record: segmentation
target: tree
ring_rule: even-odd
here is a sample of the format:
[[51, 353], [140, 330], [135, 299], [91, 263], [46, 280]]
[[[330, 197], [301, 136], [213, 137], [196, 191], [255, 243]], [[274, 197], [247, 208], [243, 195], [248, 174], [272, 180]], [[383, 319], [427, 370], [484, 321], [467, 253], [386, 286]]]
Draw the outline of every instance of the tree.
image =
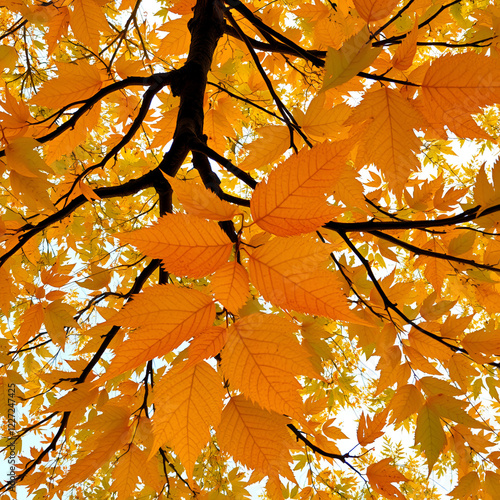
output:
[[454, 498], [499, 499], [499, 378], [500, 164], [493, 161], [498, 154], [500, 83], [500, 11], [493, 1], [374, 0], [308, 1], [173, 0], [154, 7], [137, 0], [104, 1], [92, 0], [4, 0], [0, 10], [1, 124], [1, 245], [0, 269], [2, 424], [10, 480], [1, 486], [6, 499], [23, 485], [34, 498], [243, 498], [258, 491], [271, 498], [434, 499], [449, 491]]

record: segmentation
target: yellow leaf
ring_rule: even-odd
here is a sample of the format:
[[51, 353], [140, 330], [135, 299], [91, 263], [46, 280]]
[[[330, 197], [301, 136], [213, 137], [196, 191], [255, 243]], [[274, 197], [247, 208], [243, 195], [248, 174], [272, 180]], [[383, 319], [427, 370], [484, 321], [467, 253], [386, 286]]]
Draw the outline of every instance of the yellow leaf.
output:
[[157, 57], [169, 57], [173, 55], [177, 55], [188, 54], [190, 39], [187, 24], [188, 18], [183, 16], [183, 17], [176, 19], [172, 19], [159, 28], [160, 31], [167, 31], [168, 33], [162, 40], [157, 52]]
[[238, 166], [245, 171], [253, 170], [272, 163], [280, 158], [282, 154], [290, 148], [290, 133], [287, 126], [277, 126], [271, 125], [257, 130], [262, 137], [245, 146], [245, 149], [251, 151]]
[[64, 348], [66, 337], [65, 327], [78, 327], [78, 323], [73, 317], [76, 313], [75, 308], [68, 304], [63, 303], [61, 299], [59, 299], [49, 304], [44, 310], [44, 322], [48, 333], [54, 343]]
[[303, 416], [303, 403], [298, 391], [302, 387], [295, 377], [299, 375], [316, 376], [306, 350], [300, 345], [294, 334], [298, 330], [298, 326], [284, 319], [274, 315], [257, 313], [240, 319], [229, 328], [228, 339], [221, 355], [223, 372], [232, 389], [239, 389], [250, 399], [266, 409], [289, 415], [300, 420]]
[[377, 48], [373, 48], [369, 42], [370, 38], [370, 33], [367, 25], [362, 30], [347, 40], [345, 42], [339, 50], [328, 48], [325, 64], [325, 73], [322, 90], [324, 91], [343, 84], [347, 82], [361, 71], [370, 66], [375, 60], [381, 52], [381, 47]]
[[9, 178], [11, 183], [12, 190], [28, 208], [36, 212], [44, 210], [54, 212], [56, 209], [50, 198], [49, 192], [52, 186], [49, 182], [42, 178], [38, 177], [26, 177], [17, 173], [16, 171], [11, 171]]
[[386, 87], [367, 94], [359, 106], [355, 108], [351, 117], [347, 120], [346, 125], [352, 125], [365, 120], [369, 120], [366, 130], [364, 130], [361, 145], [356, 160], [359, 165], [374, 163], [383, 172], [390, 188], [400, 197], [409, 175], [419, 167], [419, 162], [414, 153], [420, 150], [421, 142], [416, 136], [413, 130], [421, 127], [423, 117], [412, 105], [410, 101], [404, 98], [398, 90]]
[[102, 268], [96, 264], [92, 263], [90, 267], [89, 278], [77, 284], [82, 287], [86, 288], [90, 290], [99, 290], [106, 287], [109, 283], [111, 279], [111, 274], [109, 270]]
[[69, 104], [87, 99], [99, 91], [102, 85], [100, 73], [96, 66], [91, 66], [86, 60], [80, 60], [76, 63], [60, 63], [58, 66], [58, 78], [52, 79], [43, 84], [41, 89], [31, 100], [32, 103], [54, 109], [58, 109]]
[[352, 109], [347, 105], [343, 103], [335, 105], [333, 108], [325, 109], [325, 94], [321, 93], [314, 98], [309, 105], [301, 124], [303, 132], [308, 135], [317, 138], [332, 138], [336, 137], [341, 138], [343, 134], [343, 129], [342, 125], [352, 113]]
[[4, 267], [0, 267], [0, 309], [6, 317], [10, 312], [10, 302], [15, 299], [13, 291], [12, 283], [12, 279], [8, 271]]
[[442, 427], [439, 416], [426, 404], [418, 411], [417, 424], [415, 434], [415, 444], [420, 443], [423, 451], [424, 451], [427, 459], [429, 475], [439, 455], [443, 449], [446, 443], [446, 435]]
[[[485, 471], [485, 480], [483, 484], [483, 491], [493, 500], [500, 500], [500, 475], [491, 471]], [[489, 500], [488, 496], [486, 500]]]
[[237, 207], [220, 198], [211, 190], [200, 184], [194, 180], [189, 180], [183, 181], [169, 176], [165, 176], [172, 187], [179, 200], [189, 214], [205, 219], [216, 220], [230, 220], [237, 214]]
[[115, 68], [120, 78], [124, 79], [128, 77], [133, 76], [144, 74], [144, 64], [142, 60], [134, 60], [126, 58], [127, 53], [123, 53], [121, 57], [117, 59], [115, 64]]
[[232, 243], [215, 222], [204, 221], [195, 216], [180, 214], [167, 214], [158, 220], [154, 226], [138, 230], [130, 233], [115, 235], [120, 241], [131, 244], [150, 257], [162, 259], [164, 265], [167, 271], [181, 276], [197, 278], [211, 274], [219, 268], [227, 261], [232, 248]]
[[416, 18], [412, 29], [398, 46], [392, 59], [392, 63], [395, 68], [402, 71], [407, 70], [412, 65], [416, 52], [417, 48], [418, 26], [418, 21]]
[[8, 168], [15, 171], [20, 175], [27, 177], [38, 177], [43, 176], [43, 171], [50, 171], [50, 169], [34, 148], [41, 146], [35, 139], [28, 137], [21, 137], [11, 141], [5, 149], [5, 154]]
[[388, 412], [388, 408], [387, 408], [381, 412], [376, 414], [371, 418], [363, 412], [362, 413], [359, 422], [357, 433], [357, 438], [360, 445], [365, 446], [371, 443], [384, 434], [383, 429], [386, 423]]
[[249, 288], [249, 278], [246, 269], [235, 261], [227, 263], [215, 271], [211, 279], [211, 289], [217, 301], [221, 302], [223, 306], [233, 313], [237, 313], [238, 311], [246, 302], [250, 293]]
[[96, 52], [99, 50], [99, 44], [100, 32], [107, 32], [110, 30], [105, 16], [99, 4], [94, 0], [73, 0], [73, 11], [70, 12], [70, 24], [76, 38], [84, 45]]
[[150, 359], [165, 355], [185, 341], [196, 335], [212, 325], [215, 315], [215, 306], [208, 296], [197, 291], [170, 285], [159, 285], [147, 288], [130, 302], [110, 320], [110, 324], [127, 327], [135, 328], [127, 340], [116, 347], [115, 354], [110, 366], [101, 379], [103, 381], [114, 377], [128, 370], [136, 368]]
[[184, 466], [189, 477], [192, 477], [195, 463], [202, 449], [210, 439], [210, 427], [216, 427], [220, 421], [224, 395], [225, 393], [220, 376], [205, 361], [184, 369], [182, 365], [177, 366], [165, 375], [156, 385], [154, 394], [155, 410], [153, 418], [153, 429], [155, 437], [153, 452], [166, 443], [172, 447]]
[[420, 391], [412, 384], [408, 384], [399, 387], [390, 402], [388, 408], [392, 413], [389, 422], [397, 424], [401, 423], [414, 413], [418, 412], [424, 403], [424, 399]]
[[394, 466], [390, 465], [392, 459], [389, 457], [368, 466], [366, 473], [369, 481], [375, 492], [384, 496], [384, 498], [394, 500], [405, 500], [406, 498], [392, 483], [397, 482], [408, 481], [408, 479], [397, 470]]
[[204, 132], [207, 136], [209, 141], [208, 145], [215, 148], [217, 150], [223, 150], [226, 148], [227, 138], [235, 135], [233, 128], [222, 111], [212, 108], [206, 112], [204, 122]]
[[291, 461], [290, 450], [296, 446], [287, 428], [288, 419], [280, 414], [262, 409], [242, 396], [237, 396], [232, 398], [223, 410], [221, 422], [217, 429], [218, 442], [222, 450], [232, 455], [234, 459], [255, 470], [276, 479], [281, 475], [295, 481], [288, 465]]
[[20, 329], [17, 341], [18, 343], [18, 347], [21, 347], [29, 340], [35, 335], [39, 333], [40, 328], [43, 322], [44, 314], [43, 305], [40, 303], [32, 305], [25, 311], [23, 315]]
[[398, 3], [398, 0], [354, 0], [355, 7], [360, 16], [368, 23], [376, 21], [385, 18], [391, 13]]
[[7, 68], [13, 70], [17, 62], [17, 53], [14, 47], [4, 44], [0, 45], [0, 73], [4, 71]]
[[326, 142], [309, 150], [304, 149], [298, 154], [291, 157], [272, 171], [265, 183], [261, 182], [255, 190], [251, 202], [252, 218], [262, 229], [280, 236], [288, 236], [313, 231], [343, 211], [339, 208], [329, 205], [326, 200], [345, 166], [346, 159], [352, 147], [352, 143], [348, 141], [333, 143]]
[[288, 238], [276, 238], [254, 250], [250, 256], [250, 271], [251, 279], [265, 300], [285, 309], [328, 317], [334, 319], [353, 322], [359, 324], [366, 324], [366, 321], [357, 316], [354, 311], [350, 310], [346, 297], [342, 291], [343, 284], [340, 278], [332, 272], [320, 268], [319, 262], [324, 262], [327, 257], [329, 250], [327, 245], [316, 246], [311, 239], [299, 236]]

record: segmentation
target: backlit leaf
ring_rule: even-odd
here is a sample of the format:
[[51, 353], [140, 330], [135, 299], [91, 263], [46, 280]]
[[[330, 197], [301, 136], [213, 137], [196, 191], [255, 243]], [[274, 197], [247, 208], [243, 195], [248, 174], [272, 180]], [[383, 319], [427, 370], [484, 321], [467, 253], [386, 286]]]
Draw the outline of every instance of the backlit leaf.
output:
[[161, 258], [167, 271], [181, 276], [200, 277], [210, 274], [223, 265], [227, 260], [231, 251], [232, 243], [215, 222], [203, 221], [197, 217], [183, 214], [167, 214], [158, 220], [156, 225], [129, 233], [116, 235], [122, 242], [131, 244], [150, 257]]
[[294, 442], [286, 427], [288, 422], [287, 418], [277, 413], [265, 410], [241, 396], [236, 396], [231, 399], [223, 410], [221, 422], [217, 430], [220, 446], [222, 450], [232, 455], [234, 459], [253, 469], [277, 479], [279, 474], [288, 478], [292, 476], [289, 466], [291, 459], [289, 449], [294, 447]]
[[155, 388], [155, 411], [153, 419], [153, 429], [155, 436], [154, 450], [166, 443], [173, 448], [185, 467], [190, 478], [192, 476], [194, 465], [202, 449], [210, 439], [210, 428], [218, 425], [220, 421], [224, 394], [225, 393], [220, 376], [205, 361], [183, 370], [181, 365], [176, 367], [169, 372], [160, 380]]
[[303, 414], [303, 403], [298, 391], [301, 387], [295, 375], [315, 375], [307, 352], [299, 343], [294, 335], [298, 326], [280, 317], [259, 313], [241, 318], [230, 327], [227, 342], [222, 352], [222, 369], [232, 388], [240, 390], [250, 399], [266, 409], [293, 416], [299, 420]]
[[196, 291], [169, 285], [161, 285], [147, 288], [144, 292], [135, 296], [133, 301], [129, 303], [117, 314], [110, 320], [112, 324], [135, 329], [126, 341], [115, 348], [115, 355], [110, 366], [101, 380], [106, 380], [126, 371], [137, 367], [149, 360], [166, 354], [187, 340], [211, 326], [214, 319], [215, 307], [209, 296]]

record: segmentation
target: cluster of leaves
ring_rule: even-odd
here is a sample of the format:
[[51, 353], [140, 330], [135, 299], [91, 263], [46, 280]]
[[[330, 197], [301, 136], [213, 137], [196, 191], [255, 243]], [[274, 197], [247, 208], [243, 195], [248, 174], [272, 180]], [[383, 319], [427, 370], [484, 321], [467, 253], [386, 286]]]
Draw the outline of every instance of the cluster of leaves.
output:
[[[269, 498], [339, 498], [437, 499], [444, 490], [456, 499], [500, 499], [500, 453], [498, 447], [500, 343], [500, 242], [497, 238], [500, 207], [500, 164], [491, 161], [498, 154], [500, 86], [500, 11], [493, 0], [363, 0], [315, 1], [166, 0], [153, 8], [136, 0], [3, 0], [0, 10], [0, 108], [0, 303], [1, 419], [6, 451], [17, 447], [16, 479], [1, 485], [7, 499], [23, 486], [33, 498], [245, 498], [258, 491]], [[7, 433], [15, 385], [16, 436]]]

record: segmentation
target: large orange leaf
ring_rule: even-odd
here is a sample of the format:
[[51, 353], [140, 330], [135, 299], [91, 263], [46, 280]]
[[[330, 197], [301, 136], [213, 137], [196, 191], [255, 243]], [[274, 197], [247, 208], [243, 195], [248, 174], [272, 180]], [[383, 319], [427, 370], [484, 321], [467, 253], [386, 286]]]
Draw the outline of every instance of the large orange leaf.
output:
[[466, 118], [470, 119], [470, 114], [479, 112], [482, 107], [500, 102], [500, 64], [493, 58], [471, 52], [462, 54], [446, 55], [435, 60], [426, 73], [422, 85], [422, 94], [421, 98], [426, 115], [430, 116], [432, 120], [446, 126], [456, 133]]
[[212, 273], [226, 262], [232, 249], [232, 243], [215, 222], [201, 220], [197, 217], [184, 214], [167, 214], [158, 220], [155, 225], [129, 233], [116, 235], [122, 242], [131, 244], [150, 257], [162, 259], [166, 270], [180, 276], [199, 278]]
[[236, 313], [245, 303], [249, 295], [249, 281], [248, 274], [244, 267], [235, 261], [226, 264], [217, 270], [211, 278], [211, 287], [216, 299], [224, 305], [231, 312]]
[[73, 10], [70, 14], [70, 21], [71, 27], [76, 38], [85, 45], [97, 52], [99, 47], [100, 32], [107, 32], [109, 28], [106, 18], [99, 4], [94, 0], [74, 0], [73, 5]]
[[363, 324], [367, 323], [358, 317], [349, 307], [347, 299], [342, 290], [343, 282], [335, 273], [322, 268], [320, 263], [326, 260], [329, 250], [328, 245], [313, 245], [312, 239], [301, 237], [276, 238], [254, 250], [250, 256], [250, 273], [252, 281], [264, 298], [274, 304], [285, 309]]
[[232, 455], [234, 459], [241, 462], [246, 466], [271, 477], [277, 479], [279, 474], [295, 481], [289, 467], [291, 459], [290, 450], [296, 447], [293, 439], [287, 429], [288, 419], [282, 415], [262, 409], [242, 396], [237, 396], [232, 398], [223, 410], [221, 422], [217, 430], [218, 442], [222, 450]]
[[406, 498], [392, 483], [397, 482], [408, 481], [408, 479], [397, 470], [394, 466], [390, 465], [391, 459], [390, 457], [382, 460], [369, 466], [366, 473], [370, 484], [376, 492], [384, 496], [384, 498], [392, 500], [405, 500]]
[[197, 291], [178, 287], [171, 285], [158, 285], [146, 289], [139, 294], [110, 320], [111, 324], [137, 329], [130, 334], [128, 339], [115, 349], [115, 356], [101, 380], [107, 380], [121, 373], [139, 366], [154, 357], [163, 356], [193, 336], [211, 326], [215, 317], [215, 306], [210, 297]]
[[311, 232], [340, 213], [340, 208], [329, 205], [326, 200], [345, 166], [346, 159], [353, 145], [349, 140], [335, 143], [325, 142], [309, 150], [304, 149], [298, 154], [291, 157], [272, 171], [266, 182], [262, 182], [257, 186], [251, 201], [251, 210], [254, 221], [264, 230], [282, 236]]
[[364, 133], [357, 159], [358, 164], [375, 163], [384, 174], [389, 186], [400, 196], [410, 173], [418, 168], [419, 162], [415, 155], [422, 143], [415, 135], [413, 129], [421, 128], [424, 121], [423, 117], [398, 90], [385, 87], [377, 91], [368, 93], [346, 123], [352, 125], [365, 120], [370, 120]]
[[226, 201], [221, 199], [212, 191], [193, 180], [188, 181], [184, 181], [168, 176], [166, 176], [175, 193], [187, 212], [201, 218], [215, 220], [230, 220], [237, 214], [237, 208]]
[[301, 387], [295, 376], [302, 375], [316, 376], [307, 349], [300, 345], [294, 334], [298, 329], [297, 325], [275, 315], [257, 313], [241, 318], [230, 327], [227, 342], [221, 354], [223, 371], [232, 388], [241, 390], [244, 394], [263, 408], [292, 416], [299, 419], [303, 416], [303, 403], [298, 391]]
[[382, 19], [388, 16], [396, 6], [398, 4], [398, 0], [354, 0], [355, 7], [360, 16], [368, 23]]
[[60, 63], [58, 66], [58, 78], [49, 80], [44, 84], [39, 92], [32, 97], [31, 102], [35, 104], [51, 108], [58, 109], [71, 103], [87, 99], [93, 95], [101, 88], [102, 84], [99, 71], [96, 66], [92, 66], [84, 60], [80, 60], [75, 64], [66, 64]]
[[225, 391], [222, 385], [222, 380], [212, 367], [205, 362], [201, 362], [184, 370], [182, 365], [177, 366], [165, 375], [155, 387], [154, 397], [155, 409], [153, 420], [153, 428], [155, 436], [154, 450], [166, 443], [172, 447], [184, 466], [189, 477], [192, 477], [195, 463], [202, 449], [210, 439], [210, 427], [218, 425], [220, 421]]

